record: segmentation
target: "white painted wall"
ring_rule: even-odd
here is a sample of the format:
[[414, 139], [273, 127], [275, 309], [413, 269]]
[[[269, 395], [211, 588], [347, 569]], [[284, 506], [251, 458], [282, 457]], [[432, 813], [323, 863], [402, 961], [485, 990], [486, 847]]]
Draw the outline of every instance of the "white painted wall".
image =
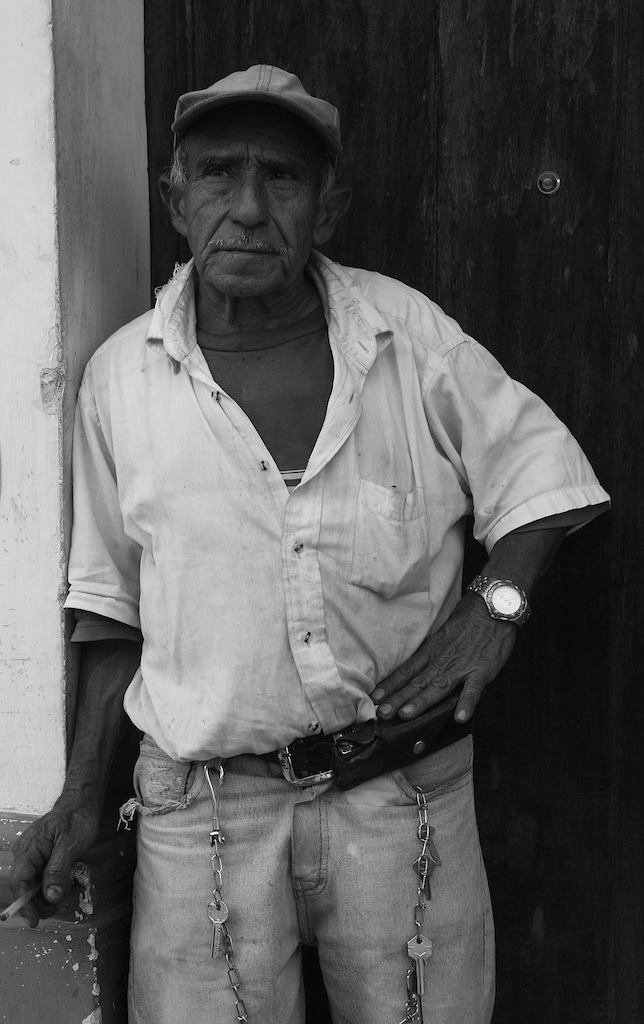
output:
[[149, 306], [149, 236], [144, 90], [143, 0], [0, 0], [0, 22], [3, 26], [3, 57], [0, 63], [0, 387], [0, 809], [40, 813], [50, 806], [62, 786], [65, 756], [65, 649], [62, 605], [65, 589], [65, 553], [71, 518], [69, 460], [75, 394], [86, 358], [108, 334]]
[[43, 411], [40, 399], [40, 374], [45, 367], [59, 371], [61, 359], [57, 289], [58, 262], [55, 211], [54, 91], [50, 15], [48, 0], [29, 0], [24, 4], [0, 0], [0, 20], [3, 25], [3, 57], [0, 67], [3, 101], [0, 105], [0, 650], [0, 806], [36, 810], [53, 797], [61, 782], [64, 763], [64, 719], [62, 677], [63, 648], [59, 597], [63, 579], [61, 563], [59, 416]]

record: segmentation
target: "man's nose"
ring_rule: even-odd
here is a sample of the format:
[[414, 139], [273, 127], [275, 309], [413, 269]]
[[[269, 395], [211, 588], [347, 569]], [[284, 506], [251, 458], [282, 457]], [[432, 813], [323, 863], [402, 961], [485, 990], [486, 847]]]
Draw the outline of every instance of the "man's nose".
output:
[[261, 183], [251, 176], [241, 180], [236, 190], [233, 203], [230, 212], [231, 219], [249, 228], [265, 222], [267, 217], [266, 208], [266, 196]]

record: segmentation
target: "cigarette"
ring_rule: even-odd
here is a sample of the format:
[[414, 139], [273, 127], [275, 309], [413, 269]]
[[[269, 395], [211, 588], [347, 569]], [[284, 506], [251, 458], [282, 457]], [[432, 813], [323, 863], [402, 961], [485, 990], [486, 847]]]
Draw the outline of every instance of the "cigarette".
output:
[[5, 921], [21, 909], [35, 896], [41, 891], [41, 881], [32, 886], [29, 890], [15, 900], [4, 909], [0, 914], [0, 921]]

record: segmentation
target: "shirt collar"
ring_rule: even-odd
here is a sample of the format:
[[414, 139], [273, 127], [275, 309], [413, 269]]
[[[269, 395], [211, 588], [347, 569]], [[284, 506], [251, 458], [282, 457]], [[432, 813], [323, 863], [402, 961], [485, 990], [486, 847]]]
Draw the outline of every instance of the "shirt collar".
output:
[[188, 357], [197, 344], [196, 331], [196, 314], [194, 298], [194, 260], [190, 259], [186, 264], [176, 264], [173, 275], [169, 282], [157, 291], [155, 308], [147, 337], [147, 343], [151, 348], [167, 355], [178, 370], [178, 364]]
[[[307, 268], [322, 300], [327, 321], [348, 353], [366, 370], [371, 366], [378, 353], [388, 345], [392, 337], [391, 331], [379, 312], [368, 301], [343, 268], [318, 252], [312, 251]], [[146, 342], [151, 348], [168, 356], [176, 368], [192, 353], [196, 345], [196, 315], [194, 297], [194, 259], [184, 264], [176, 264], [172, 279], [157, 292], [156, 303]]]
[[390, 328], [378, 310], [370, 303], [345, 269], [317, 251], [312, 251], [307, 268], [320, 294], [324, 306], [327, 322], [337, 335], [340, 342], [348, 353], [359, 363], [363, 370], [368, 370], [377, 356], [390, 342], [393, 336]]

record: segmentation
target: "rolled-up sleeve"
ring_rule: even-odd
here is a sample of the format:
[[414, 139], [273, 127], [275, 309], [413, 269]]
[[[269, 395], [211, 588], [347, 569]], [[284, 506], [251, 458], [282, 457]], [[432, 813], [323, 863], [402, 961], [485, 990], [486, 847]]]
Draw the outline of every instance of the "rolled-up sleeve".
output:
[[490, 550], [501, 537], [534, 521], [575, 511], [571, 526], [578, 527], [607, 508], [611, 502], [581, 448], [568, 429], [541, 399], [509, 376], [489, 352], [470, 338], [464, 337], [441, 361], [427, 387], [425, 401], [428, 420], [471, 495], [474, 515], [474, 536]]
[[141, 547], [125, 533], [120, 506], [114, 461], [100, 423], [90, 387], [84, 382], [79, 393], [75, 421], [73, 447], [73, 525], [69, 569], [70, 590], [64, 606], [103, 615], [136, 628], [140, 628], [139, 613], [139, 574]]

